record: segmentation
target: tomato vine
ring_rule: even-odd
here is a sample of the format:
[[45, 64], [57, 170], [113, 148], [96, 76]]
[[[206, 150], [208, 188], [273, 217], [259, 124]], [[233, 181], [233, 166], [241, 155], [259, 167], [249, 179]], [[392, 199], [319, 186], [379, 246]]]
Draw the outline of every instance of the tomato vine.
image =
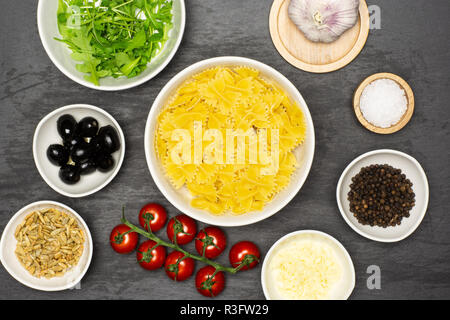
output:
[[[142, 229], [128, 221], [125, 216], [124, 207], [123, 209], [121, 222], [130, 228], [134, 232], [156, 242], [155, 247], [162, 246], [170, 248], [180, 252], [184, 254], [186, 258], [191, 258], [195, 260], [200, 261], [213, 267], [216, 269], [216, 273], [223, 271], [228, 273], [235, 274], [244, 267], [247, 266], [256, 261], [259, 261], [258, 257], [251, 255], [246, 255], [242, 261], [242, 263], [235, 267], [227, 267], [220, 264], [205, 257], [204, 255], [200, 256], [191, 253], [185, 250], [179, 246], [176, 240], [172, 243], [173, 242], [168, 242], [161, 239], [152, 232], [150, 227], [148, 231]], [[183, 232], [182, 229], [177, 231]], [[177, 233], [175, 231], [175, 239]]]

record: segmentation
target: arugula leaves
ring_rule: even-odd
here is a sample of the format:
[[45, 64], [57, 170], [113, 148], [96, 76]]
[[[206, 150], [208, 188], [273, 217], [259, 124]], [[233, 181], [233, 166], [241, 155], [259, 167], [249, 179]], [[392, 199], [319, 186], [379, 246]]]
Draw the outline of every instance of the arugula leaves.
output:
[[168, 34], [172, 26], [172, 0], [59, 0], [57, 14], [58, 26], [62, 39], [56, 38], [54, 39], [66, 44], [72, 52], [71, 58], [79, 63], [76, 67], [78, 71], [86, 74], [84, 78], [98, 86], [101, 78], [109, 76], [116, 78], [121, 76], [134, 77], [146, 69], [147, 65], [163, 48], [168, 38]]

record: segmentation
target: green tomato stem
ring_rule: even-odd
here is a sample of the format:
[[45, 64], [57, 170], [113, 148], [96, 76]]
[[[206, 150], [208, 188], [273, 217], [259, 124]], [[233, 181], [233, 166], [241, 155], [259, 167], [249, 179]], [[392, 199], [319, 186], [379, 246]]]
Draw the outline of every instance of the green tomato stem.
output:
[[227, 272], [233, 274], [237, 273], [241, 267], [241, 265], [235, 268], [222, 266], [222, 265], [214, 261], [210, 260], [203, 256], [199, 256], [191, 253], [183, 249], [175, 243], [167, 242], [159, 238], [154, 234], [146, 231], [136, 226], [130, 222], [126, 218], [124, 214], [121, 219], [121, 222], [129, 227], [133, 231], [149, 239], [155, 241], [159, 245], [167, 247], [183, 253], [185, 256], [212, 266], [216, 269], [216, 273], [220, 271]]

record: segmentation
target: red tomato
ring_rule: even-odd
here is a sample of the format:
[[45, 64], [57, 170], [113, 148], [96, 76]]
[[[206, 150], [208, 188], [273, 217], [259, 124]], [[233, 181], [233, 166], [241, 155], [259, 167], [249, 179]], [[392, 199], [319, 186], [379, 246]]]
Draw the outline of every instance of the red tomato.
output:
[[167, 235], [170, 241], [174, 242], [174, 236], [176, 233], [176, 240], [177, 244], [182, 245], [186, 244], [190, 242], [194, 239], [197, 232], [197, 228], [196, 223], [193, 219], [186, 215], [181, 214], [175, 217], [170, 220], [167, 226]]
[[147, 240], [140, 245], [137, 251], [137, 260], [141, 267], [148, 270], [154, 270], [159, 268], [163, 266], [165, 259], [166, 255], [166, 251], [164, 246], [157, 246], [155, 249], [156, 242], [152, 240]]
[[139, 217], [139, 222], [142, 227], [148, 231], [149, 231], [149, 225], [152, 232], [155, 232], [161, 229], [165, 225], [167, 218], [167, 214], [165, 209], [161, 205], [154, 203], [148, 203], [140, 210]]
[[114, 227], [110, 235], [110, 243], [113, 249], [118, 253], [123, 254], [132, 252], [135, 248], [138, 242], [138, 234], [135, 232], [130, 232], [131, 228], [124, 224]]
[[239, 270], [246, 270], [251, 269], [257, 265], [259, 261], [260, 255], [259, 250], [255, 244], [249, 241], [242, 241], [235, 244], [231, 249], [229, 254], [229, 258], [231, 265], [235, 268], [242, 264], [245, 265]]
[[195, 245], [197, 251], [200, 255], [204, 254], [207, 259], [213, 259], [220, 255], [224, 250], [226, 246], [226, 237], [223, 231], [216, 227], [207, 227], [199, 232], [196, 238]]
[[216, 270], [214, 267], [208, 265], [202, 268], [197, 272], [196, 277], [196, 287], [199, 293], [207, 297], [214, 297], [221, 293], [225, 286], [225, 276], [222, 271], [218, 272], [213, 276]]
[[183, 281], [189, 278], [193, 274], [195, 265], [195, 261], [191, 258], [188, 257], [181, 260], [177, 266], [177, 262], [185, 256], [182, 252], [176, 251], [172, 251], [167, 257], [165, 264], [165, 269], [166, 273], [172, 280], [179, 281]]

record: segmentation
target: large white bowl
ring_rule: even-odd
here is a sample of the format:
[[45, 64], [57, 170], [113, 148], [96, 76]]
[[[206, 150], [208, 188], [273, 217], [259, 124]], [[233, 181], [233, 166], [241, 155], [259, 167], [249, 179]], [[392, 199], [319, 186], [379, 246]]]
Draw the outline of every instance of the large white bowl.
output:
[[[352, 229], [361, 235], [372, 240], [383, 242], [395, 242], [404, 239], [413, 233], [420, 224], [426, 214], [429, 198], [429, 188], [427, 178], [423, 169], [417, 160], [405, 153], [394, 150], [383, 149], [369, 152], [358, 157], [349, 164], [343, 172], [337, 185], [336, 196], [339, 209], [343, 218]], [[396, 168], [400, 169], [413, 184], [412, 188], [415, 194], [416, 203], [410, 212], [410, 217], [402, 219], [401, 224], [394, 227], [383, 228], [378, 226], [361, 225], [350, 211], [350, 205], [348, 199], [348, 193], [350, 190], [351, 178], [355, 176], [362, 168], [374, 164], [388, 164]]]
[[[78, 284], [88, 270], [92, 258], [93, 250], [93, 243], [89, 229], [84, 221], [74, 210], [67, 206], [58, 202], [50, 201], [39, 201], [26, 206], [16, 213], [10, 220], [3, 231], [0, 242], [0, 259], [1, 263], [10, 274], [18, 281], [27, 286], [38, 290], [49, 291], [58, 291], [71, 288]], [[17, 242], [14, 234], [17, 227], [29, 213], [46, 208], [55, 208], [66, 213], [75, 218], [85, 235], [84, 251], [77, 265], [67, 272], [61, 277], [57, 277], [50, 279], [33, 277], [20, 263], [15, 254]]]
[[45, 50], [52, 61], [58, 68], [66, 76], [84, 86], [94, 89], [110, 91], [122, 90], [137, 86], [151, 79], [164, 69], [174, 56], [181, 42], [185, 27], [185, 21], [186, 17], [184, 0], [174, 0], [173, 5], [173, 27], [169, 33], [169, 39], [166, 43], [162, 51], [148, 64], [146, 69], [138, 76], [131, 78], [124, 77], [116, 78], [111, 77], [101, 78], [99, 87], [84, 79], [84, 74], [78, 71], [75, 66], [79, 62], [75, 62], [70, 56], [71, 52], [64, 43], [55, 40], [54, 37], [61, 38], [58, 30], [57, 17], [58, 0], [39, 0], [37, 12], [37, 22], [40, 37]]
[[[144, 139], [146, 157], [148, 166], [155, 183], [166, 198], [179, 210], [197, 220], [210, 224], [224, 226], [240, 226], [255, 223], [271, 216], [283, 208], [298, 192], [306, 180], [312, 164], [315, 146], [315, 137], [312, 119], [306, 103], [297, 88], [285, 77], [281, 73], [269, 66], [251, 59], [239, 57], [218, 57], [201, 61], [190, 66], [179, 73], [166, 84], [157, 97], [152, 106], [146, 124]], [[307, 127], [306, 138], [303, 144], [294, 151], [300, 165], [291, 178], [291, 183], [260, 211], [256, 211], [241, 215], [227, 214], [216, 216], [204, 210], [194, 208], [189, 204], [192, 198], [186, 188], [175, 189], [165, 175], [165, 171], [155, 150], [155, 132], [157, 125], [157, 118], [168, 99], [173, 95], [178, 87], [187, 79], [203, 70], [218, 66], [247, 66], [259, 70], [261, 75], [277, 82], [294, 101], [298, 102], [305, 116]]]
[[[40, 174], [46, 183], [53, 189], [59, 193], [66, 196], [75, 198], [82, 197], [95, 193], [103, 188], [112, 181], [119, 171], [123, 162], [125, 153], [125, 140], [123, 132], [120, 126], [114, 118], [108, 113], [102, 109], [91, 105], [81, 104], [75, 104], [62, 107], [51, 112], [40, 121], [35, 131], [33, 142], [33, 155], [36, 166]], [[62, 139], [59, 135], [57, 129], [57, 119], [64, 114], [70, 114], [78, 121], [87, 116], [93, 116], [99, 123], [99, 127], [110, 125], [117, 131], [121, 145], [119, 150], [112, 154], [115, 164], [113, 169], [105, 173], [99, 171], [86, 175], [82, 175], [78, 183], [71, 185], [65, 183], [60, 179], [58, 174], [60, 167], [51, 163], [48, 159], [46, 152], [49, 145], [54, 144], [62, 144]]]
[[287, 234], [274, 243], [265, 256], [262, 268], [261, 277], [261, 283], [265, 297], [269, 300], [281, 300], [282, 298], [278, 293], [273, 279], [268, 270], [272, 257], [276, 254], [278, 250], [288, 243], [305, 237], [309, 240], [324, 242], [333, 248], [338, 262], [340, 263], [342, 271], [342, 276], [340, 282], [335, 285], [331, 290], [329, 299], [334, 300], [344, 300], [349, 298], [355, 286], [355, 269], [351, 257], [343, 245], [333, 237], [323, 232], [314, 230], [302, 230]]

